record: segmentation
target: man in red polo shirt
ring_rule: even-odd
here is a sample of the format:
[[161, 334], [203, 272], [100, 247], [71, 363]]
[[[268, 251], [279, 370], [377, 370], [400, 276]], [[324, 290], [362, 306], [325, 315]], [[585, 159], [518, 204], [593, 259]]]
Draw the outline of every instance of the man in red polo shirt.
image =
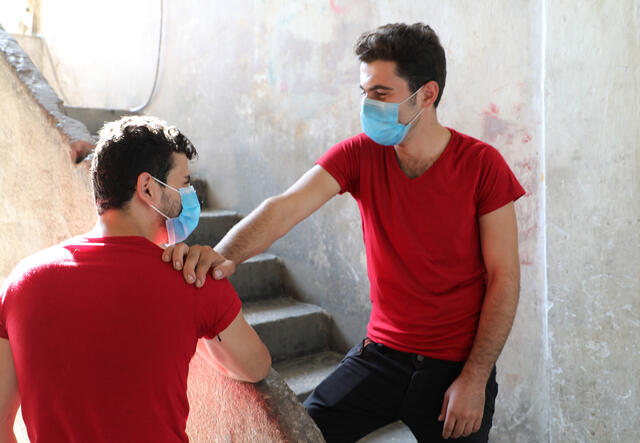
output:
[[[391, 24], [363, 34], [355, 45], [360, 63], [361, 119], [364, 132], [331, 147], [299, 181], [282, 194], [268, 199], [232, 229], [214, 249], [236, 264], [262, 251], [338, 193], [350, 193], [358, 203], [362, 220], [372, 307], [366, 338], [349, 352], [337, 369], [315, 389], [304, 403], [328, 442], [352, 442], [386, 424], [402, 419], [419, 441], [434, 442], [453, 437], [466, 442], [486, 442], [491, 428], [497, 386], [494, 367], [511, 328], [519, 296], [519, 266], [514, 202], [525, 193], [499, 152], [487, 144], [440, 124], [436, 112], [444, 87], [446, 75], [445, 52], [431, 27], [420, 24]], [[202, 279], [216, 254], [192, 247], [182, 273]], [[187, 248], [183, 245], [163, 254], [164, 260], [182, 261]], [[199, 255], [204, 256], [203, 265], [193, 269]], [[225, 274], [225, 268], [216, 267], [213, 274]]]
[[189, 177], [188, 160], [197, 155], [194, 147], [182, 133], [153, 117], [126, 117], [102, 128], [91, 171], [99, 218], [94, 230], [27, 257], [15, 268], [2, 287], [0, 309], [0, 441], [14, 441], [13, 424], [19, 403], [31, 442], [188, 442], [185, 430], [189, 407], [186, 393], [188, 368], [199, 338], [203, 337], [221, 372], [239, 380], [257, 382], [267, 375], [271, 362], [269, 352], [242, 315], [240, 300], [227, 280], [212, 281], [202, 289], [191, 286], [159, 260], [162, 245], [184, 240], [198, 223], [200, 207]]

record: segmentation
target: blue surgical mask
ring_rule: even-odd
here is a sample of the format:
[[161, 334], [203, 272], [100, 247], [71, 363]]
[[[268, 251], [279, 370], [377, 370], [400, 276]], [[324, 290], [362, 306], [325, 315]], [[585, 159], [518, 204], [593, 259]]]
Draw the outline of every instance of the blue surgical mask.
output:
[[196, 192], [193, 186], [184, 187], [179, 189], [174, 188], [152, 176], [157, 182], [180, 194], [181, 198], [182, 209], [178, 217], [173, 218], [169, 217], [154, 206], [150, 204], [153, 209], [166, 218], [166, 226], [168, 238], [167, 246], [183, 241], [194, 231], [198, 224], [200, 216], [201, 209]]
[[406, 136], [412, 125], [421, 114], [422, 108], [409, 123], [405, 124], [399, 123], [399, 106], [413, 97], [420, 89], [406, 99], [399, 103], [390, 103], [371, 99], [364, 97], [362, 101], [361, 112], [361, 122], [363, 130], [367, 136], [380, 145], [391, 146], [401, 143]]

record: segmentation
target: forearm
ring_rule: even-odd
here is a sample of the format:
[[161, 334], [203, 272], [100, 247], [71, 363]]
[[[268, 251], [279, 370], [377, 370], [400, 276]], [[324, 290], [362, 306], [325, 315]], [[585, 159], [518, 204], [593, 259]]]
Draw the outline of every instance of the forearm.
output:
[[237, 264], [264, 251], [273, 243], [288, 232], [295, 223], [288, 222], [280, 197], [270, 197], [232, 228], [214, 248], [218, 253]]
[[478, 328], [472, 349], [463, 369], [462, 374], [486, 383], [509, 335], [514, 319], [519, 297], [519, 276], [503, 276], [505, 277], [489, 279], [487, 290], [481, 311]]

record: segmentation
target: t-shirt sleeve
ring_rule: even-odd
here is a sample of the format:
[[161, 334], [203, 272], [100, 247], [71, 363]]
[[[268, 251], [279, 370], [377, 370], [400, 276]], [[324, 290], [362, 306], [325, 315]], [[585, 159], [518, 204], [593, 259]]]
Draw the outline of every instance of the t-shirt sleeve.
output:
[[208, 339], [212, 339], [229, 326], [239, 313], [241, 308], [241, 302], [236, 292], [228, 280], [218, 280], [208, 279], [206, 283], [201, 290], [197, 291], [196, 316], [198, 337], [204, 337]]
[[488, 146], [487, 147], [482, 158], [482, 167], [477, 192], [478, 201], [477, 208], [478, 215], [481, 216], [500, 208], [510, 202], [515, 201], [526, 193], [524, 189], [520, 184], [502, 156], [495, 148]]
[[339, 184], [341, 188], [340, 194], [347, 192], [353, 193], [356, 191], [360, 168], [360, 159], [359, 155], [360, 151], [361, 139], [360, 135], [341, 142], [335, 145], [326, 152], [317, 160], [316, 164], [319, 165], [333, 176]]

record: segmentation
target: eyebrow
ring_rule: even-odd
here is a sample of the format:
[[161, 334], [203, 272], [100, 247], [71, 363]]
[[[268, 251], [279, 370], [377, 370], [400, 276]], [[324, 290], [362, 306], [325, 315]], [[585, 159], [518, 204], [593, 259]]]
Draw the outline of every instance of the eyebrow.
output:
[[[377, 84], [369, 88], [368, 87], [368, 91], [383, 90], [393, 90], [393, 88], [386, 86]], [[360, 89], [365, 92], [365, 88], [362, 87], [362, 85], [360, 85]]]

